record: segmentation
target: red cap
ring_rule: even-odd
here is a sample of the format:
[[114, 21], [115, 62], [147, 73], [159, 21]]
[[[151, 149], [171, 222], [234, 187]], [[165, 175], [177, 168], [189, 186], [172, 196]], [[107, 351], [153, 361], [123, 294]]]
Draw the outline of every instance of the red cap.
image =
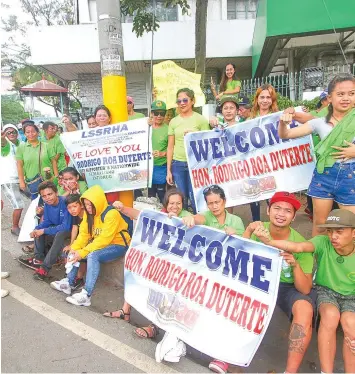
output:
[[270, 200], [270, 207], [273, 203], [280, 202], [285, 202], [289, 203], [294, 207], [297, 212], [301, 206], [301, 204], [294, 194], [287, 192], [276, 192], [272, 197]]

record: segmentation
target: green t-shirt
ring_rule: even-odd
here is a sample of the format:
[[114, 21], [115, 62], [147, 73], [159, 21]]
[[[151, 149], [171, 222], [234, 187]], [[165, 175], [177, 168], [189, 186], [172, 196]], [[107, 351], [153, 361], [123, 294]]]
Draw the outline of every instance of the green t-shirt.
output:
[[220, 224], [217, 219], [212, 213], [213, 212], [209, 211], [209, 210], [201, 214], [205, 217], [205, 226], [211, 227], [224, 231], [225, 227], [230, 227], [236, 230], [237, 235], [242, 236], [245, 230], [244, 225], [240, 217], [234, 215], [229, 213], [226, 209], [225, 211], [226, 215], [225, 222], [224, 224]]
[[128, 120], [133, 120], [141, 118], [144, 118], [145, 116], [144, 114], [137, 112], [136, 112], [132, 115], [128, 116]]
[[47, 143], [50, 153], [55, 155], [55, 156], [59, 154], [60, 155], [58, 161], [57, 159], [58, 172], [64, 170], [67, 166], [65, 158], [65, 152], [66, 152], [65, 148], [58, 135], [55, 135], [54, 137], [49, 140], [44, 136], [43, 138], [41, 137], [43, 143]]
[[184, 141], [184, 133], [187, 129], [191, 132], [201, 131], [206, 130], [210, 130], [209, 123], [207, 119], [201, 115], [193, 111], [193, 114], [189, 117], [181, 117], [180, 115], [174, 118], [170, 121], [168, 133], [169, 136], [175, 136], [175, 141], [173, 159], [179, 161], [186, 162], [187, 160]]
[[[53, 174], [52, 164], [51, 161], [55, 156], [48, 147], [47, 143], [39, 142], [34, 148], [29, 142], [25, 142], [20, 144], [17, 148], [16, 153], [16, 159], [23, 161], [23, 168], [25, 179], [29, 180], [35, 177], [39, 172], [39, 168], [41, 167], [40, 173], [44, 179], [46, 174], [42, 170], [48, 166]], [[41, 161], [39, 164], [39, 158], [40, 144], [41, 146]]]
[[[153, 126], [152, 131], [152, 145], [153, 151], [155, 151], [166, 152], [168, 144], [168, 132], [169, 126], [166, 124], [162, 124], [161, 126], [154, 128]], [[165, 155], [164, 157], [160, 157], [154, 158], [154, 165], [161, 166], [159, 165], [164, 165], [167, 163], [167, 159]]]
[[[85, 181], [79, 181], [78, 183], [80, 194], [81, 196], [88, 188], [88, 187]], [[64, 195], [66, 191], [64, 189], [62, 186], [58, 186], [58, 193], [60, 196]]]
[[[18, 146], [19, 146], [21, 142], [17, 139], [16, 144], [13, 143], [8, 140], [6, 141], [6, 145], [3, 147], [1, 147], [1, 156], [4, 157], [8, 156], [10, 153], [11, 149], [14, 145], [16, 150]], [[12, 154], [14, 154], [13, 152]]]
[[[235, 90], [237, 87], [241, 87], [241, 82], [238, 80], [234, 80], [230, 81], [227, 81], [226, 86], [226, 91], [229, 90]], [[239, 93], [234, 93], [236, 94], [232, 94], [237, 96], [238, 94]]]
[[[296, 260], [305, 274], [311, 274], [313, 269], [313, 257], [311, 253], [293, 253]], [[287, 240], [294, 242], [304, 242], [307, 240], [301, 235], [297, 231], [290, 227], [290, 234]], [[282, 270], [281, 268], [280, 282], [287, 283], [294, 283], [293, 270], [291, 270], [291, 277], [285, 277], [283, 268]], [[263, 222], [263, 226], [269, 230], [270, 226], [270, 222]], [[260, 242], [260, 241], [253, 233], [250, 239], [255, 241]]]
[[320, 235], [312, 238], [310, 242], [314, 245], [315, 249], [314, 254], [316, 258], [317, 265], [317, 269], [315, 281], [317, 285], [323, 286], [343, 295], [355, 295], [355, 254], [341, 257], [345, 262], [339, 263], [338, 264], [337, 259], [339, 256], [332, 245], [328, 236]]
[[183, 209], [178, 216], [180, 218], [186, 217], [187, 216], [191, 216], [191, 213]]

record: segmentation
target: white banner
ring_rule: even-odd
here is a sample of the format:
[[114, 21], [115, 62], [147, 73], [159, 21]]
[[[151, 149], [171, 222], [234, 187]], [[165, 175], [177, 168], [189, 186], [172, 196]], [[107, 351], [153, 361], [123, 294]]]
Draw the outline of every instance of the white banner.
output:
[[[310, 183], [315, 166], [312, 140], [310, 136], [289, 140], [283, 140], [279, 138], [277, 130], [281, 112], [257, 118], [228, 127], [224, 130], [188, 133], [185, 138], [185, 146], [187, 151], [189, 170], [198, 212], [207, 210], [203, 192], [206, 187], [216, 184], [220, 186], [225, 190], [227, 207], [268, 199], [277, 191], [295, 192], [307, 189]], [[297, 127], [299, 123], [292, 123], [291, 127]]]
[[134, 120], [92, 129], [81, 130], [63, 133], [61, 139], [75, 166], [80, 173], [84, 173], [89, 187], [96, 185], [100, 185], [105, 192], [109, 192], [131, 190], [145, 188], [151, 185], [153, 166], [151, 136], [150, 128], [147, 122], [147, 118], [143, 118]]
[[141, 213], [137, 223], [130, 247], [125, 258], [125, 300], [148, 319], [161, 328], [174, 334], [186, 343], [209, 356], [240, 366], [248, 366], [257, 350], [268, 326], [275, 307], [280, 279], [281, 258], [278, 250], [259, 243], [233, 236], [227, 236], [224, 232], [203, 226], [187, 229], [178, 218], [169, 219], [167, 214], [145, 210]]

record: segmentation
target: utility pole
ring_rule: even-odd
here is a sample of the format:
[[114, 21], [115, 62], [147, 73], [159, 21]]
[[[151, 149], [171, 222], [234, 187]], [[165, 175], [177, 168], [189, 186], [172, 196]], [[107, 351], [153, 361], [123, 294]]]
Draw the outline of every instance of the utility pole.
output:
[[[98, 27], [101, 69], [103, 98], [103, 102], [109, 109], [111, 113], [111, 123], [116, 123], [128, 120], [127, 103], [126, 81], [124, 63], [121, 16], [119, 0], [97, 0]], [[116, 194], [118, 198], [125, 206], [133, 207], [133, 191], [123, 191]], [[110, 196], [107, 196], [110, 201]]]

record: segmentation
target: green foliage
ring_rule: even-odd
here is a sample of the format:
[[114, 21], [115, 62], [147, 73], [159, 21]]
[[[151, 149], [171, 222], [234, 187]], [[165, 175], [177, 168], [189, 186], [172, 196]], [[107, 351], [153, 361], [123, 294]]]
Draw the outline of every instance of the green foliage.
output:
[[16, 95], [1, 95], [1, 115], [3, 124], [7, 124], [10, 123], [15, 124], [19, 123], [23, 119], [29, 117], [29, 113], [25, 112], [22, 103]]
[[[156, 31], [159, 27], [159, 17], [157, 16], [154, 17], [153, 11], [150, 0], [121, 0], [121, 11], [123, 15], [128, 15], [133, 17], [133, 31], [136, 33], [137, 37], [140, 37], [146, 32]], [[187, 14], [190, 7], [187, 0], [165, 0], [164, 5], [165, 7], [172, 6], [180, 6], [183, 14]]]

